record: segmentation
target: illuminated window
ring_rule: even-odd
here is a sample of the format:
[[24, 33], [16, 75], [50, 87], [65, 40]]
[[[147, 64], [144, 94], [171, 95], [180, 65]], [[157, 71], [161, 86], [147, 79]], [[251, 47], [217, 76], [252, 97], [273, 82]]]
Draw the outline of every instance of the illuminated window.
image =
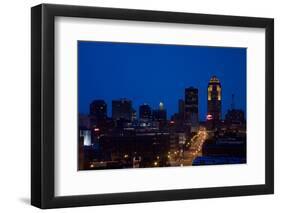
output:
[[217, 86], [217, 90], [218, 96], [218, 100], [221, 100], [221, 88], [218, 84]]
[[208, 100], [211, 100], [211, 94], [212, 88], [211, 84], [208, 88]]

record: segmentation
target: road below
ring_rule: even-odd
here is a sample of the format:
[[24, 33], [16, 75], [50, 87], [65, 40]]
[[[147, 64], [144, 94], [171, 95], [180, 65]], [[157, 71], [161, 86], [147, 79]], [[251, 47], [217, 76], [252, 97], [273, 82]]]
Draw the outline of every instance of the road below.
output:
[[197, 134], [192, 137], [186, 144], [186, 146], [189, 146], [188, 150], [184, 151], [181, 152], [183, 153], [178, 153], [182, 156], [176, 161], [172, 161], [174, 162], [170, 164], [173, 166], [191, 166], [194, 160], [195, 159], [199, 156], [202, 156], [202, 147], [207, 138], [208, 135], [206, 130], [204, 127], [200, 127], [200, 129]]

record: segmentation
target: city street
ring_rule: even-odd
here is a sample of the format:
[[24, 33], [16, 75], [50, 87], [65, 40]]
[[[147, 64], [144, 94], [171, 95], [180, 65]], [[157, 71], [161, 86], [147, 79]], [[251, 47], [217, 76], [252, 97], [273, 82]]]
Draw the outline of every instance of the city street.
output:
[[183, 154], [183, 158], [181, 162], [181, 165], [186, 166], [191, 166], [194, 159], [202, 155], [202, 147], [204, 143], [207, 138], [207, 133], [206, 129], [202, 127], [198, 132], [190, 141], [190, 148], [186, 151]]
[[[188, 142], [187, 142], [186, 146], [188, 146], [190, 145], [189, 149], [187, 151], [183, 151], [182, 156], [182, 157], [176, 164], [180, 165], [181, 166], [191, 166], [195, 158], [202, 155], [202, 147], [208, 136], [208, 134], [205, 128], [204, 127], [200, 127], [200, 129], [196, 135], [192, 137], [190, 141]], [[175, 161], [174, 164], [175, 166]]]

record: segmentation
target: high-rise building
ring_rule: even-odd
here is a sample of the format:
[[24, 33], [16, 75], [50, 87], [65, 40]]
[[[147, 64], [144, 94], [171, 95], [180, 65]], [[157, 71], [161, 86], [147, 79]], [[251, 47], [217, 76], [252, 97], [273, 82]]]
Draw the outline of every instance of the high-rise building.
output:
[[167, 112], [165, 108], [164, 109], [164, 105], [163, 102], [160, 102], [159, 105], [159, 109], [153, 110], [152, 114], [153, 120], [158, 121], [166, 121], [167, 119]]
[[216, 76], [212, 76], [209, 82], [207, 92], [207, 114], [208, 112], [207, 118], [215, 123], [219, 122], [221, 120], [222, 116], [222, 109], [221, 105], [222, 101], [222, 89], [221, 84], [219, 80]]
[[179, 99], [178, 102], [178, 112], [179, 118], [183, 120], [184, 116], [185, 107], [185, 103], [183, 99]]
[[103, 120], [105, 120], [107, 117], [107, 105], [104, 100], [94, 100], [90, 105], [90, 116], [94, 119], [98, 121]]
[[113, 100], [112, 103], [112, 118], [115, 120], [124, 120], [131, 121], [132, 117], [132, 110], [133, 112], [132, 105], [132, 101], [127, 99], [121, 99], [119, 100]]
[[191, 130], [197, 131], [199, 126], [198, 101], [198, 89], [193, 87], [190, 87], [185, 89], [185, 110], [184, 112], [185, 122], [191, 126]]
[[140, 120], [151, 120], [152, 116], [152, 112], [150, 106], [147, 104], [142, 104], [141, 106], [140, 104], [139, 111], [139, 116]]
[[225, 116], [225, 122], [229, 124], [243, 124], [245, 122], [245, 118], [244, 111], [239, 109], [231, 109], [230, 111], [229, 109]]

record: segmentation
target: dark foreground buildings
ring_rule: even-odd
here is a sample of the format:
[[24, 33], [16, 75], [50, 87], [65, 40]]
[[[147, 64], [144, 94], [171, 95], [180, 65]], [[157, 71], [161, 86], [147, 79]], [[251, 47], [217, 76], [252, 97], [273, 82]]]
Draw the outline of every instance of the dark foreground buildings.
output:
[[129, 130], [128, 132], [124, 131], [123, 134], [109, 135], [102, 137], [100, 141], [100, 145], [103, 152], [103, 160], [111, 162], [112, 166], [124, 168], [134, 168], [139, 167], [141, 168], [159, 166], [169, 166], [168, 164], [167, 157], [170, 146], [169, 139], [169, 134], [162, 132], [143, 132], [135, 130]]

